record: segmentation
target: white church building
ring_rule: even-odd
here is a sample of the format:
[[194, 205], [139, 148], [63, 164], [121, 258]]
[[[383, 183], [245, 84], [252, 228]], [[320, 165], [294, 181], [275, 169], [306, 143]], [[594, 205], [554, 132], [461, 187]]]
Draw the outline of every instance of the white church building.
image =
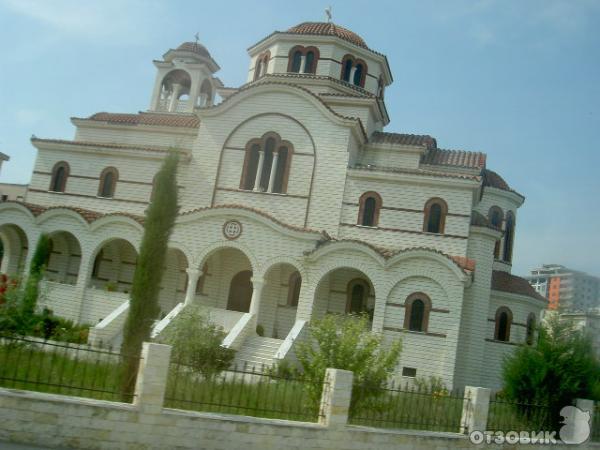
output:
[[1, 272], [19, 276], [27, 270], [40, 233], [49, 233], [53, 246], [42, 288], [44, 304], [58, 315], [93, 325], [90, 338], [94, 344], [118, 343], [128, 308], [128, 298], [144, 224], [144, 213], [152, 199], [153, 179], [170, 148], [181, 153], [178, 175], [180, 211], [172, 236], [160, 294], [162, 319], [155, 327], [155, 335], [188, 304], [201, 305], [228, 334], [223, 344], [238, 349], [237, 361], [268, 364], [294, 356], [294, 345], [306, 336], [308, 323], [327, 314], [369, 313], [373, 332], [382, 333], [385, 340], [401, 338], [404, 346], [396, 376], [404, 382], [415, 377], [440, 376], [449, 387], [469, 385], [499, 388], [502, 356], [533, 339], [535, 325], [547, 303], [525, 280], [510, 274], [517, 213], [525, 198], [487, 167], [485, 153], [440, 148], [434, 137], [382, 131], [389, 122], [384, 93], [393, 80], [386, 56], [374, 50], [357, 34], [333, 23], [303, 23], [284, 31], [275, 31], [249, 48], [248, 82], [238, 88], [225, 87], [215, 74], [220, 68], [207, 49], [197, 42], [186, 42], [154, 61], [156, 76], [148, 111], [136, 113], [98, 113], [86, 118], [70, 118], [76, 129], [73, 140], [31, 138], [38, 152], [26, 201], [0, 203], [0, 236], [4, 249]]

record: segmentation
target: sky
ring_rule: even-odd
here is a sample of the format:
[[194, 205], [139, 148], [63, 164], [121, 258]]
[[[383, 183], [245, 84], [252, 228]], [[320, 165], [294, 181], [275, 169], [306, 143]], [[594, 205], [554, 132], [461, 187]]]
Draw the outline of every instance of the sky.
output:
[[85, 117], [99, 111], [134, 112], [148, 109], [156, 71], [151, 61], [183, 42], [193, 40], [196, 33], [221, 67], [218, 75], [227, 87], [243, 85], [249, 65], [246, 49], [275, 30], [284, 30], [303, 21], [325, 21], [324, 9], [331, 4], [334, 22], [360, 34], [371, 48], [387, 55], [395, 81], [386, 91], [386, 104], [392, 121], [384, 131], [432, 135], [440, 147], [486, 152], [488, 168], [500, 173], [511, 186], [527, 198], [518, 212], [513, 272], [523, 275], [543, 263], [557, 263], [600, 276], [600, 146], [596, 140], [600, 127], [600, 7], [600, 0], [404, 0], [371, 2], [331, 0], [274, 1], [92, 0], [0, 0], [0, 150], [12, 157], [2, 168], [0, 182], [29, 183], [36, 152], [29, 140], [31, 136], [72, 139], [74, 130], [69, 117]]

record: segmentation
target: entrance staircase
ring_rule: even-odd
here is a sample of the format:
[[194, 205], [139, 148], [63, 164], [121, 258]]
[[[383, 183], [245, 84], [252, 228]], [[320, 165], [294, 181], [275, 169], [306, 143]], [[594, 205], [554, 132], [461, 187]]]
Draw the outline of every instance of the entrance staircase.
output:
[[254, 369], [258, 371], [272, 367], [275, 361], [275, 356], [281, 345], [284, 341], [280, 339], [270, 338], [253, 335], [246, 338], [241, 349], [237, 351], [233, 364], [239, 371], [243, 369], [250, 370]]

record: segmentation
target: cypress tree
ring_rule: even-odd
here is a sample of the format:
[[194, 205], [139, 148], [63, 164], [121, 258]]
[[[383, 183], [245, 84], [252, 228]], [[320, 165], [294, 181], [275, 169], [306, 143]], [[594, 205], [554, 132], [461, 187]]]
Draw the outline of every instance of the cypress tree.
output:
[[43, 272], [49, 260], [51, 251], [51, 239], [47, 234], [42, 233], [39, 238], [31, 261], [29, 275], [25, 283], [22, 307], [22, 318], [26, 321], [30, 320], [34, 314], [39, 294], [39, 283], [43, 275]]
[[171, 152], [165, 159], [161, 168], [156, 177], [152, 200], [146, 212], [144, 227], [144, 231], [130, 295], [130, 305], [125, 327], [121, 350], [123, 354], [128, 356], [125, 360], [122, 387], [123, 397], [129, 397], [133, 391], [139, 362], [134, 356], [140, 355], [143, 342], [149, 340], [153, 323], [158, 317], [160, 310], [158, 299], [160, 285], [164, 269], [169, 240], [178, 210], [178, 201], [176, 175], [179, 158], [177, 153]]

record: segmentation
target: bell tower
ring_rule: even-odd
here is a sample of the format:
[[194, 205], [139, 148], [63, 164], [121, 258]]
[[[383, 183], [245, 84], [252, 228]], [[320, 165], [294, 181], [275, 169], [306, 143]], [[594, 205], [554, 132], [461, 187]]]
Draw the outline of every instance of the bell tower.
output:
[[221, 80], [213, 76], [220, 68], [205, 47], [196, 40], [196, 42], [185, 42], [175, 49], [168, 50], [163, 56], [163, 60], [153, 62], [158, 69], [149, 110], [153, 112], [186, 113], [191, 113], [197, 108], [207, 107], [214, 104], [216, 89], [222, 86]]

